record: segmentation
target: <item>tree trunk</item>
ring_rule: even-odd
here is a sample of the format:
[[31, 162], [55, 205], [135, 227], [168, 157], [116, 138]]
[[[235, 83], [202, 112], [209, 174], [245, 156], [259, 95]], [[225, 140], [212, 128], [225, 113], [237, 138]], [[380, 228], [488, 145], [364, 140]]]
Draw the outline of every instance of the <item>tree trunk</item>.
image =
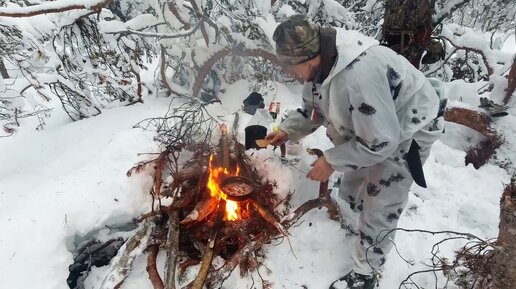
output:
[[3, 79], [7, 79], [10, 78], [7, 71], [6, 67], [2, 58], [1, 56], [0, 59], [0, 72]]
[[507, 76], [508, 81], [508, 85], [506, 91], [503, 102], [504, 104], [508, 104], [511, 98], [511, 97], [516, 90], [516, 55], [513, 60], [513, 64], [512, 65], [509, 73]]
[[492, 289], [501, 289], [516, 288], [516, 178], [512, 178], [511, 184], [509, 184], [505, 189], [501, 199], [500, 210], [499, 237], [498, 235], [497, 245], [503, 248], [495, 252], [493, 268], [493, 284]]

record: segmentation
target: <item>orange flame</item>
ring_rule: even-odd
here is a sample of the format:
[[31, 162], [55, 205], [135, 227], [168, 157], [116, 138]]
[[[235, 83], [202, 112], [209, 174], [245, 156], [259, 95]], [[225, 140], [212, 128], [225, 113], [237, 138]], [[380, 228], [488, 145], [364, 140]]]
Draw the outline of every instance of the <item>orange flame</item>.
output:
[[[210, 155], [209, 164], [209, 174], [207, 186], [210, 191], [210, 195], [220, 200], [221, 199], [225, 200], [226, 206], [225, 211], [226, 209], [225, 219], [229, 221], [234, 221], [240, 219], [239, 212], [239, 207], [238, 203], [227, 199], [227, 194], [223, 193], [219, 186], [220, 181], [225, 177], [230, 175], [227, 169], [222, 167], [213, 168], [212, 161], [213, 163], [213, 155]], [[238, 166], [235, 175], [239, 175], [240, 169]]]

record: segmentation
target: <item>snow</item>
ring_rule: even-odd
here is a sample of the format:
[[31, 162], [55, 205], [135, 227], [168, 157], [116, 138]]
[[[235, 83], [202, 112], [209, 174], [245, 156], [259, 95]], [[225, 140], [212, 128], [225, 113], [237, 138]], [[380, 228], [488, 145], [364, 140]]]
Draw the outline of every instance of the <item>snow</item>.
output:
[[47, 2], [36, 5], [27, 6], [25, 7], [21, 7], [15, 4], [11, 3], [7, 3], [8, 6], [0, 8], [0, 14], [6, 13], [13, 14], [17, 13], [26, 14], [40, 11], [45, 10], [64, 9], [71, 6], [78, 6], [83, 7], [87, 9], [106, 2], [106, 0], [60, 0], [53, 2]]
[[[127, 178], [125, 172], [138, 161], [150, 157], [139, 153], [150, 153], [158, 151], [151, 134], [131, 127], [145, 117], [163, 115], [168, 108], [168, 99], [149, 99], [146, 103], [106, 110], [99, 116], [71, 123], [58, 118], [46, 130], [35, 133], [16, 135], [0, 142], [0, 163], [7, 165], [0, 166], [0, 226], [3, 232], [0, 236], [0, 269], [0, 288], [25, 289], [39, 287], [55, 289], [67, 288], [66, 280], [77, 241], [89, 233], [107, 226], [126, 223], [150, 209], [149, 186], [153, 183], [150, 170]], [[464, 150], [456, 147], [462, 140], [462, 135], [447, 134], [434, 147], [425, 167], [429, 189], [423, 189], [413, 185], [407, 209], [400, 220], [400, 228], [435, 230], [449, 230], [472, 233], [482, 238], [497, 237], [498, 204], [503, 185], [510, 180], [505, 171], [490, 163], [476, 171], [471, 165], [464, 166]], [[351, 239], [338, 223], [330, 220], [323, 209], [313, 211], [304, 216], [299, 224], [290, 230], [291, 248], [286, 240], [278, 240], [265, 247], [264, 266], [260, 268], [260, 274], [266, 280], [273, 283], [273, 288], [326, 288], [331, 282], [351, 269], [350, 249]], [[261, 175], [266, 179], [279, 181], [276, 193], [282, 196], [294, 191], [293, 206], [297, 207], [305, 201], [317, 196], [318, 184], [304, 178], [314, 158], [303, 151], [299, 156], [288, 156], [289, 164], [281, 163], [278, 150], [274, 151], [270, 148], [248, 152]], [[419, 233], [400, 233], [395, 241], [402, 257], [415, 262], [413, 266], [407, 264], [393, 250], [388, 260], [382, 281], [382, 289], [398, 288], [400, 282], [410, 274], [428, 264], [432, 245], [443, 237]], [[222, 105], [214, 104], [210, 109], [224, 115], [239, 111], [241, 118], [241, 131], [253, 118], [240, 110], [241, 101], [249, 94], [249, 83], [240, 81], [226, 88], [226, 94], [221, 97]], [[299, 102], [299, 87], [277, 84], [277, 89], [266, 94], [266, 105], [275, 98], [285, 104], [284, 109], [295, 107]], [[145, 270], [145, 254], [136, 259], [132, 273], [121, 288], [151, 288]], [[259, 275], [241, 279], [238, 270], [225, 282], [224, 288], [246, 288], [261, 281]], [[303, 140], [302, 146], [325, 148], [330, 146], [322, 128]], [[85, 283], [86, 288], [98, 288], [107, 273], [106, 267], [93, 268]], [[459, 240], [441, 245], [440, 252], [449, 258], [464, 243]], [[457, 81], [447, 87], [449, 91], [469, 93], [477, 88], [470, 89], [468, 84]], [[422, 275], [414, 279], [422, 284], [433, 284], [433, 275]], [[515, 122], [512, 116], [502, 124], [508, 127]], [[157, 263], [161, 269], [164, 265], [164, 256], [160, 255]], [[188, 271], [188, 276], [195, 276], [195, 266]], [[516, 138], [514, 130], [509, 137]]]
[[47, 288], [67, 288], [68, 267], [73, 261], [71, 250], [76, 236], [83, 236], [92, 230], [108, 225], [126, 222], [149, 209], [148, 189], [152, 182], [150, 171], [127, 178], [126, 171], [141, 158], [137, 154], [155, 152], [157, 148], [150, 134], [130, 127], [143, 118], [165, 113], [167, 107], [162, 101], [153, 105], [138, 105], [111, 110], [94, 118], [72, 123], [67, 123], [30, 135], [22, 135], [2, 140], [0, 144], [0, 185], [0, 226], [3, 232], [0, 236], [0, 270], [2, 274], [0, 288], [33, 288], [40, 286]]
[[[145, 118], [163, 116], [169, 108], [170, 98], [153, 98], [149, 96], [143, 104], [111, 108], [92, 118], [71, 122], [54, 99], [48, 106], [55, 109], [44, 130], [36, 131], [25, 123], [16, 134], [8, 138], [0, 138], [0, 271], [0, 289], [67, 289], [68, 265], [73, 264], [73, 255], [79, 243], [93, 236], [100, 240], [107, 240], [115, 236], [129, 237], [131, 232], [114, 232], [110, 228], [123, 226], [139, 215], [150, 211], [152, 199], [148, 193], [154, 179], [150, 168], [128, 178], [125, 173], [137, 162], [151, 158], [160, 150], [151, 133], [132, 126]], [[439, 231], [447, 230], [471, 233], [481, 238], [496, 238], [498, 233], [499, 201], [504, 185], [510, 181], [510, 175], [494, 163], [516, 163], [516, 156], [511, 145], [516, 139], [516, 108], [511, 107], [509, 116], [494, 120], [494, 128], [502, 132], [506, 143], [498, 150], [496, 159], [477, 170], [464, 164], [465, 150], [483, 138], [476, 132], [455, 124], [447, 124], [446, 133], [434, 146], [425, 167], [428, 189], [412, 186], [408, 204], [399, 222], [400, 228]], [[224, 284], [224, 288], [260, 288], [262, 278], [273, 284], [272, 288], [297, 288], [322, 289], [351, 269], [350, 253], [352, 238], [338, 223], [329, 219], [325, 209], [309, 211], [290, 231], [290, 243], [284, 238], [265, 246], [265, 255], [258, 258], [265, 264], [249, 277], [241, 278], [238, 268]], [[302, 141], [300, 155], [287, 156], [287, 162], [280, 160], [279, 152], [271, 147], [247, 152], [263, 179], [278, 182], [274, 192], [280, 199], [293, 192], [292, 204], [295, 208], [308, 200], [317, 197], [319, 184], [305, 178], [315, 157], [306, 154], [305, 148], [330, 148], [332, 143], [326, 138], [324, 128], [320, 128]], [[231, 125], [235, 112], [240, 115], [239, 139], [243, 141], [245, 125], [264, 124], [270, 131], [276, 123], [267, 114], [251, 116], [241, 111], [242, 102], [254, 88], [264, 95], [266, 108], [273, 101], [281, 101], [282, 112], [298, 108], [300, 87], [297, 83], [262, 83], [256, 86], [242, 79], [226, 87], [220, 103], [209, 105], [209, 111]], [[430, 262], [432, 246], [447, 235], [434, 235], [417, 232], [398, 232], [396, 240], [397, 249], [390, 253], [381, 284], [381, 289], [395, 289], [412, 272], [425, 269]], [[479, 93], [489, 82], [470, 83], [456, 80], [445, 85], [450, 106], [477, 109]], [[488, 48], [488, 37], [469, 30], [456, 44], [471, 44], [484, 52], [490, 61], [512, 59], [516, 48], [514, 36], [509, 37], [500, 52]], [[20, 7], [13, 4], [0, 8], [0, 13], [28, 13], [36, 10], [60, 8], [71, 5], [95, 6], [103, 0], [60, 0], [27, 7]], [[120, 289], [152, 289], [146, 273], [146, 252], [136, 258], [132, 272]], [[22, 30], [44, 34], [58, 25], [52, 21], [66, 22], [74, 18], [68, 14], [62, 19], [38, 16], [17, 23]], [[109, 21], [109, 27], [102, 26], [103, 32], [142, 28], [158, 21], [153, 15], [144, 14], [126, 23]], [[93, 267], [84, 284], [86, 289], [100, 288], [110, 266], [99, 267]], [[466, 241], [454, 240], [439, 246], [439, 254], [451, 259]], [[211, 50], [204, 49], [204, 41], [198, 32], [198, 40], [202, 47], [197, 49], [195, 62], [200, 63], [222, 46], [210, 45]], [[270, 39], [276, 23], [270, 14], [255, 20]], [[413, 278], [421, 287], [432, 288], [436, 282], [433, 274], [422, 274]], [[280, 5], [278, 15], [290, 16], [295, 13], [290, 5]], [[455, 25], [447, 25], [444, 34], [451, 36], [462, 28]], [[200, 266], [192, 266], [183, 280], [192, 280]], [[154, 78], [151, 70], [141, 72], [145, 83], [151, 83]], [[161, 250], [157, 263], [162, 272], [166, 258]], [[330, 16], [342, 16], [346, 9], [339, 6]], [[268, 11], [270, 3], [265, 1], [259, 9]], [[217, 21], [230, 26], [230, 19], [222, 18]], [[322, 1], [334, 9], [336, 1]], [[15, 19], [3, 18], [3, 23], [15, 23]], [[495, 86], [493, 94], [503, 91], [503, 87]], [[446, 280], [438, 274], [439, 288]], [[223, 260], [216, 257], [213, 263], [219, 266]], [[339, 174], [335, 172], [330, 181], [335, 182]], [[457, 2], [452, 0], [441, 13]], [[376, 1], [367, 1], [369, 10]], [[164, 36], [158, 33], [147, 35]]]

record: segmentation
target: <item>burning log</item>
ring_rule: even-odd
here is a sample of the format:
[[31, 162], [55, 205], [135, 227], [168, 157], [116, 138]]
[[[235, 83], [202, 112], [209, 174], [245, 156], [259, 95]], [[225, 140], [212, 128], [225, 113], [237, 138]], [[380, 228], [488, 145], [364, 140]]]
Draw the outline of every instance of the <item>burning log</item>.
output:
[[214, 227], [211, 235], [205, 248], [203, 259], [201, 262], [202, 264], [198, 274], [192, 285], [192, 289], [202, 289], [208, 274], [208, 270], [211, 265], [213, 258], [215, 244], [220, 226], [223, 218], [224, 212], [224, 206], [220, 205], [218, 208], [216, 217], [215, 221], [216, 223]]
[[211, 197], [209, 198], [203, 199], [201, 202], [197, 203], [195, 207], [180, 223], [181, 225], [185, 225], [190, 224], [194, 222], [198, 222], [203, 220], [216, 209], [219, 202], [217, 199]]

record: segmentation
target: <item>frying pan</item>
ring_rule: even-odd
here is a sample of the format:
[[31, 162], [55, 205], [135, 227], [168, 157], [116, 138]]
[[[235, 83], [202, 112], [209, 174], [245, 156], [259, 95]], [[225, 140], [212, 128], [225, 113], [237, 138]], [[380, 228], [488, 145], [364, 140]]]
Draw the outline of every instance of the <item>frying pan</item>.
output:
[[220, 185], [221, 190], [227, 195], [227, 199], [234, 201], [243, 201], [248, 199], [252, 197], [255, 193], [255, 188], [254, 184], [252, 180], [248, 178], [240, 176], [229, 176], [222, 181]]

